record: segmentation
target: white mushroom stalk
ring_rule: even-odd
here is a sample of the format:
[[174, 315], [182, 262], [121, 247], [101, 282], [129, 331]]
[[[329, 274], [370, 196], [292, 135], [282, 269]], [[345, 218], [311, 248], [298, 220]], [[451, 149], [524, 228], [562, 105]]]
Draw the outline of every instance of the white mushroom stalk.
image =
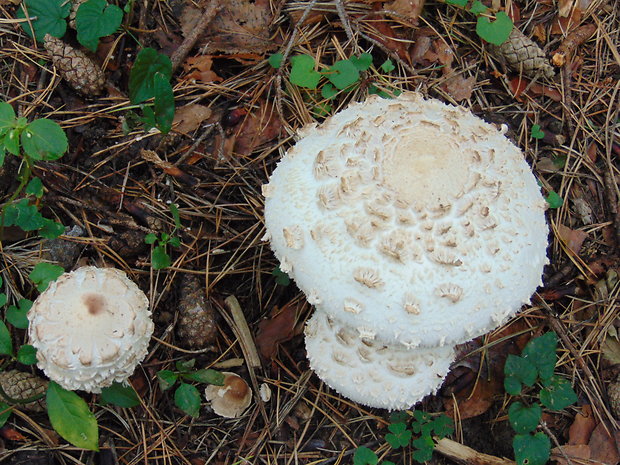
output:
[[354, 330], [359, 338], [371, 341], [375, 336], [392, 350], [451, 347], [497, 327], [516, 312], [539, 286], [546, 259], [547, 229], [544, 213], [546, 205], [535, 179], [520, 150], [498, 130], [461, 107], [452, 107], [434, 99], [424, 100], [418, 93], [405, 93], [393, 101], [373, 96], [363, 103], [354, 104], [320, 124], [305, 128], [298, 143], [284, 156], [264, 188], [267, 235], [282, 270], [291, 275], [312, 304], [338, 325]]
[[81, 390], [97, 393], [114, 382], [124, 382], [133, 372], [136, 366], [145, 357], [154, 326], [151, 317], [148, 300], [143, 292], [120, 270], [108, 268], [99, 268], [88, 266], [62, 275], [37, 298], [28, 314], [30, 343], [37, 348], [38, 367], [42, 369], [49, 378], [68, 390]]

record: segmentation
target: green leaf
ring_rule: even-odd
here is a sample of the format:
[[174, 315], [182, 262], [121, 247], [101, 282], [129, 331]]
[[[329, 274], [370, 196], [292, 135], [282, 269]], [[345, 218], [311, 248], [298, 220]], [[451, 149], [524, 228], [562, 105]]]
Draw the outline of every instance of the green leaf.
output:
[[161, 390], [164, 391], [170, 389], [176, 382], [178, 378], [177, 374], [170, 370], [160, 370], [157, 374], [157, 379]]
[[151, 48], [145, 48], [138, 53], [130, 73], [129, 82], [129, 96], [132, 104], [138, 104], [155, 96], [154, 83], [154, 77], [156, 73], [160, 73], [169, 81], [172, 75], [172, 64], [170, 60], [166, 55], [162, 54]]
[[452, 5], [458, 6], [463, 8], [467, 6], [468, 0], [445, 0], [446, 3]]
[[172, 262], [170, 256], [167, 254], [165, 246], [159, 245], [152, 249], [151, 256], [151, 260], [153, 269], [157, 270], [166, 268], [170, 266]]
[[39, 236], [49, 239], [54, 239], [60, 236], [65, 232], [65, 228], [62, 224], [46, 218], [43, 218], [43, 225], [39, 231]]
[[369, 69], [372, 64], [373, 58], [371, 54], [367, 53], [363, 53], [358, 57], [353, 56], [348, 60], [360, 71], [365, 71]]
[[14, 127], [15, 123], [16, 116], [12, 106], [5, 102], [0, 102], [0, 136], [5, 135], [10, 129]]
[[[46, 33], [58, 38], [62, 37], [65, 33], [67, 25], [65, 19], [69, 14], [72, 3], [64, 0], [25, 0], [25, 4], [29, 18], [37, 18], [30, 21], [34, 30], [36, 39], [42, 42]], [[19, 24], [27, 34], [32, 37], [30, 25], [26, 21]], [[16, 16], [20, 19], [26, 18], [26, 13], [22, 4], [19, 9]]]
[[537, 372], [536, 366], [531, 363], [527, 360], [525, 358], [509, 354], [505, 363], [504, 370], [505, 379], [504, 386], [507, 392], [512, 395], [518, 395], [521, 390], [521, 384], [531, 387], [536, 382]]
[[0, 307], [4, 306], [5, 305], [7, 301], [7, 297], [5, 293], [0, 293]]
[[394, 71], [395, 67], [391, 59], [387, 59], [380, 65], [380, 69], [385, 72], [388, 73]]
[[158, 71], [153, 78], [154, 102], [154, 110], [156, 123], [158, 128], [163, 134], [167, 134], [171, 129], [175, 111], [175, 107], [173, 90], [168, 78]]
[[368, 448], [364, 446], [357, 448], [354, 454], [353, 459], [353, 465], [376, 465], [378, 462], [378, 458], [375, 452]]
[[154, 244], [157, 240], [157, 235], [153, 233], [150, 233], [145, 236], [144, 241], [147, 244]]
[[63, 156], [68, 148], [68, 141], [65, 133], [57, 123], [48, 119], [37, 119], [28, 124], [21, 135], [21, 141], [24, 152], [32, 158], [36, 160], [55, 160]]
[[338, 91], [339, 90], [335, 89], [333, 85], [329, 83], [326, 83], [322, 88], [321, 90], [321, 94], [323, 98], [327, 99], [331, 99], [336, 95], [337, 95]]
[[508, 413], [509, 421], [514, 431], [520, 434], [528, 433], [535, 430], [539, 423], [542, 415], [542, 410], [540, 404], [534, 404], [529, 407], [526, 406], [520, 402], [514, 402], [510, 407]]
[[33, 302], [27, 299], [20, 299], [18, 302], [18, 306], [10, 305], [6, 312], [6, 317], [7, 321], [15, 327], [21, 329], [26, 329], [28, 326], [27, 312], [29, 311], [32, 306]]
[[0, 354], [5, 355], [12, 355], [13, 351], [13, 346], [11, 336], [9, 331], [5, 323], [0, 319]]
[[169, 209], [173, 217], [173, 218], [175, 225], [175, 229], [181, 229], [182, 227], [180, 219], [180, 215], [179, 210], [177, 205], [173, 203], [169, 204]]
[[[16, 213], [13, 220], [13, 224], [20, 227], [24, 231], [34, 231], [41, 228], [45, 225], [45, 219], [38, 210], [35, 205], [30, 205], [28, 199], [20, 199], [19, 201], [11, 205], [7, 206], [7, 213], [14, 209], [15, 213]], [[8, 217], [11, 217], [9, 213]]]
[[549, 385], [540, 391], [540, 399], [544, 406], [552, 410], [561, 410], [578, 401], [578, 398], [569, 381], [556, 375], [551, 377]]
[[275, 280], [276, 284], [284, 286], [288, 286], [290, 283], [290, 278], [287, 273], [281, 270], [279, 266], [276, 266], [272, 272], [272, 274], [275, 278]]
[[513, 23], [509, 16], [504, 12], [499, 11], [496, 15], [495, 21], [491, 22], [489, 18], [484, 16], [478, 16], [476, 28], [477, 34], [484, 40], [492, 44], [499, 46], [507, 40], [513, 28]]
[[101, 397], [103, 401], [123, 408], [130, 408], [141, 404], [136, 391], [130, 386], [115, 382], [110, 386], [103, 388], [101, 392]]
[[531, 128], [531, 137], [535, 139], [543, 139], [545, 134], [545, 132], [541, 130], [541, 126], [537, 124], [533, 124]]
[[20, 143], [19, 138], [20, 130], [15, 128], [16, 129], [9, 129], [8, 133], [4, 136], [3, 142], [5, 149], [10, 153], [19, 157], [20, 153]]
[[453, 419], [444, 414], [441, 414], [433, 420], [432, 424], [435, 435], [441, 438], [443, 438], [453, 433], [454, 431], [454, 423]]
[[268, 61], [269, 65], [278, 70], [281, 66], [283, 58], [283, 54], [281, 53], [273, 53], [268, 59]]
[[326, 76], [331, 83], [337, 88], [341, 90], [345, 89], [355, 83], [359, 81], [360, 77], [359, 69], [349, 60], [340, 60], [335, 62], [333, 66], [329, 68], [328, 73]]
[[475, 0], [472, 5], [469, 9], [470, 12], [475, 15], [479, 15], [485, 13], [488, 9], [483, 3], [478, 0]]
[[412, 432], [407, 429], [406, 423], [402, 422], [393, 423], [388, 426], [390, 433], [386, 434], [385, 438], [388, 443], [394, 449], [398, 449], [402, 447], [406, 447], [409, 443], [412, 437]]
[[172, 246], [175, 247], [180, 247], [181, 243], [180, 238], [175, 236], [176, 237], [171, 237], [168, 243]]
[[12, 407], [4, 402], [0, 402], [0, 428], [5, 425], [9, 418], [12, 412]]
[[533, 435], [531, 434], [516, 434], [513, 440], [513, 447], [515, 454], [515, 459], [518, 465], [543, 465], [549, 460], [551, 446], [549, 438], [543, 432], [539, 432]]
[[48, 285], [64, 273], [64, 269], [60, 266], [45, 262], [43, 262], [36, 265], [35, 266], [29, 275], [29, 277], [36, 285], [37, 291], [42, 292], [47, 289]]
[[143, 109], [144, 117], [139, 119], [143, 122], [145, 131], [149, 130], [156, 127], [155, 113], [150, 105], [144, 105], [140, 107]]
[[114, 34], [121, 24], [123, 17], [123, 12], [118, 6], [108, 4], [106, 0], [89, 0], [80, 5], [77, 11], [75, 19], [77, 34], [77, 40], [84, 46], [94, 52], [97, 49], [99, 38]]
[[30, 180], [25, 189], [26, 194], [35, 196], [37, 198], [41, 198], [44, 192], [43, 185], [41, 179], [37, 177], [35, 177]]
[[296, 55], [291, 58], [291, 69], [289, 78], [291, 83], [301, 87], [312, 89], [316, 88], [321, 77], [321, 74], [314, 70], [315, 61], [311, 56], [305, 55]]
[[5, 159], [6, 152], [6, 148], [4, 147], [4, 143], [3, 138], [0, 137], [0, 167], [2, 167], [4, 163]]
[[555, 332], [548, 332], [543, 335], [530, 340], [522, 351], [522, 357], [534, 365], [538, 371], [538, 375], [543, 380], [549, 380], [553, 375], [557, 361], [557, 336]]
[[89, 450], [98, 451], [98, 425], [95, 417], [84, 400], [79, 396], [73, 392], [64, 389], [53, 381], [50, 381], [47, 390], [46, 400], [49, 419], [54, 429], [59, 435], [72, 444], [77, 447]]
[[545, 199], [547, 202], [550, 208], [555, 209], [559, 208], [563, 205], [563, 201], [562, 197], [558, 195], [555, 191], [550, 191], [546, 197]]
[[195, 386], [185, 383], [181, 383], [175, 392], [174, 397], [176, 406], [178, 407], [187, 414], [193, 417], [198, 417], [201, 401], [200, 393]]
[[178, 371], [183, 372], [188, 372], [190, 371], [194, 368], [196, 361], [195, 357], [191, 359], [187, 360], [180, 360], [175, 363], [175, 366]]
[[211, 369], [201, 369], [194, 372], [186, 373], [182, 375], [185, 379], [197, 382], [206, 383], [214, 385], [224, 385], [224, 381], [225, 375], [215, 370]]
[[428, 435], [423, 434], [423, 435], [416, 439], [412, 440], [412, 445], [415, 449], [412, 456], [415, 460], [421, 463], [431, 460], [433, 451], [435, 446], [432, 438]]
[[17, 360], [21, 363], [25, 365], [32, 365], [38, 362], [36, 357], [37, 349], [31, 345], [26, 344], [21, 346], [18, 350], [17, 355]]

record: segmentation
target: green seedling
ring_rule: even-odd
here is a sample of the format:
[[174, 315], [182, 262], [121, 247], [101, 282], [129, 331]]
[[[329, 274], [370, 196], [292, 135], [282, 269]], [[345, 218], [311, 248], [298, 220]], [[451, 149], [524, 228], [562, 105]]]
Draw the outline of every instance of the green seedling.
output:
[[169, 267], [172, 263], [171, 258], [167, 251], [167, 246], [179, 247], [181, 244], [180, 239], [174, 235], [177, 230], [181, 228], [180, 218], [178, 208], [175, 204], [170, 204], [169, 208], [173, 217], [175, 226], [171, 234], [161, 233], [159, 236], [153, 233], [150, 233], [146, 235], [144, 240], [146, 244], [155, 245], [151, 252], [151, 262], [153, 269], [157, 270]]
[[533, 124], [531, 128], [530, 136], [535, 139], [543, 139], [545, 135], [545, 131], [542, 131], [541, 126], [537, 124]]
[[129, 83], [129, 96], [132, 104], [141, 104], [147, 100], [154, 98], [153, 107], [142, 105], [145, 116], [144, 121], [146, 129], [155, 127], [165, 134], [170, 131], [175, 114], [173, 90], [170, 81], [172, 74], [172, 63], [168, 57], [151, 48], [144, 48], [139, 53], [130, 72]]
[[545, 198], [549, 206], [549, 208], [554, 209], [560, 208], [563, 204], [563, 198], [558, 194], [554, 191], [549, 191], [546, 197]]
[[188, 361], [178, 361], [175, 366], [176, 370], [162, 370], [157, 373], [157, 378], [160, 388], [164, 391], [168, 390], [177, 385], [174, 395], [175, 405], [184, 412], [193, 417], [197, 417], [199, 413], [201, 401], [201, 397], [198, 389], [190, 382], [206, 383], [220, 386], [224, 384], [224, 375], [216, 370], [208, 369], [194, 369], [195, 363], [195, 358]]
[[[405, 412], [396, 412], [392, 414], [390, 424], [385, 439], [392, 449], [396, 450], [410, 446], [412, 450], [412, 458], [416, 461], [422, 463], [431, 459], [436, 440], [445, 437], [453, 432], [453, 420], [443, 414], [435, 415], [422, 411], [414, 410], [412, 417]], [[353, 465], [377, 465], [379, 461], [375, 452], [366, 447], [358, 447], [353, 458]], [[393, 465], [392, 461], [382, 461], [380, 465]]]
[[[522, 398], [511, 404], [508, 410], [509, 423], [516, 434], [513, 443], [516, 461], [518, 465], [543, 465], [549, 460], [551, 444], [547, 435], [543, 432], [534, 432], [540, 423], [542, 416], [543, 407], [556, 411], [562, 410], [576, 402], [577, 397], [568, 381], [554, 374], [557, 361], [557, 335], [552, 331], [530, 341], [523, 350], [521, 356], [509, 355], [504, 366], [504, 387], [507, 393]], [[525, 387], [533, 389], [535, 385], [540, 387], [538, 395], [539, 402], [526, 402], [523, 391]]]
[[476, 32], [480, 38], [494, 45], [500, 45], [507, 41], [514, 26], [513, 22], [507, 14], [501, 11], [496, 13], [494, 17], [488, 13], [491, 10], [478, 0], [475, 1], [468, 7], [469, 0], [444, 0], [447, 4], [456, 6], [466, 10], [477, 17]]
[[281, 270], [279, 266], [276, 266], [272, 272], [272, 274], [275, 278], [275, 280], [276, 284], [284, 286], [288, 286], [290, 283], [290, 278], [287, 273]]
[[[76, 13], [75, 22], [77, 33], [77, 39], [80, 44], [92, 51], [96, 51], [100, 38], [115, 33], [121, 25], [123, 18], [123, 11], [116, 5], [108, 4], [106, 0], [89, 0], [80, 5]], [[25, 0], [17, 12], [17, 17], [23, 19], [28, 14], [30, 21], [21, 23], [22, 28], [31, 38], [34, 29], [34, 38], [41, 43], [47, 33], [59, 39], [65, 35], [67, 27], [67, 21], [71, 8], [71, 3], [63, 0]]]
[[[40, 179], [32, 177], [32, 171], [36, 161], [52, 161], [62, 157], [68, 148], [67, 138], [61, 127], [55, 122], [48, 119], [36, 119], [29, 123], [25, 118], [16, 116], [12, 106], [5, 102], [0, 102], [0, 168], [4, 164], [7, 154], [15, 156], [21, 159], [20, 169], [18, 174], [19, 184], [17, 188], [6, 202], [0, 205], [0, 237], [3, 227], [16, 226], [27, 232], [36, 231], [44, 238], [56, 238], [64, 232], [64, 227], [60, 224], [49, 219], [44, 218], [39, 211], [36, 201], [42, 197], [44, 192], [42, 183]], [[27, 197], [19, 198], [24, 193]]]

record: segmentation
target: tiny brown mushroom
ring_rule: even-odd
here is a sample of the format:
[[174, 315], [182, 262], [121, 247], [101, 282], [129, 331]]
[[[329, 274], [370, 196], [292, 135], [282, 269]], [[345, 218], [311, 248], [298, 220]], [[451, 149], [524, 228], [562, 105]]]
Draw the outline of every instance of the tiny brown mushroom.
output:
[[242, 415], [252, 401], [252, 392], [249, 386], [245, 380], [234, 373], [228, 372], [223, 372], [225, 377], [223, 386], [211, 385], [207, 386], [205, 393], [206, 400], [211, 402], [211, 406], [214, 412], [219, 415], [226, 418], [236, 418]]

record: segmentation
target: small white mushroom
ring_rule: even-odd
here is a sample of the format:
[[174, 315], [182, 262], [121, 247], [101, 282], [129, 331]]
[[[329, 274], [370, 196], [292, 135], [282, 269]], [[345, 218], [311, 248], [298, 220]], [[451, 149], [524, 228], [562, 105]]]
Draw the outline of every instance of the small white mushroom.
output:
[[207, 401], [210, 401], [211, 407], [216, 414], [226, 418], [236, 418], [242, 415], [243, 413], [251, 403], [252, 399], [252, 392], [249, 386], [245, 380], [236, 374], [231, 372], [222, 372], [225, 376], [224, 381], [224, 385], [220, 386], [214, 385], [208, 385], [205, 390], [205, 397]]
[[68, 390], [81, 390], [97, 393], [114, 382], [125, 382], [146, 355], [148, 346], [154, 327], [147, 297], [121, 270], [88, 266], [62, 275], [39, 296], [28, 313], [30, 342], [37, 350], [37, 366], [42, 369], [49, 378]]

